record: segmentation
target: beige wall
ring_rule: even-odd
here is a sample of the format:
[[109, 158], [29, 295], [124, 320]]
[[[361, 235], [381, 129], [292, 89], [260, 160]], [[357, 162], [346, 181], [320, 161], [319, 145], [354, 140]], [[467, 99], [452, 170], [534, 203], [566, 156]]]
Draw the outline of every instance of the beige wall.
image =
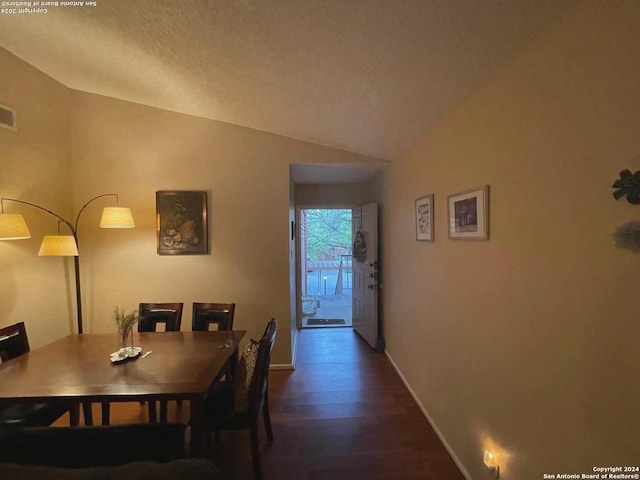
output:
[[[4, 50], [0, 49], [0, 104], [17, 111], [18, 132], [0, 127], [0, 196], [18, 199], [41, 205], [69, 219], [72, 211], [72, 195], [70, 181], [69, 111], [70, 91]], [[32, 349], [67, 333], [74, 324], [71, 318], [75, 313], [74, 292], [66, 287], [73, 279], [73, 262], [68, 259], [37, 256], [42, 236], [46, 234], [57, 234], [57, 218], [35, 208], [12, 202], [4, 202], [5, 213], [22, 213], [33, 237], [28, 240], [0, 242], [0, 327], [24, 320]], [[63, 234], [70, 233], [63, 227]]]
[[367, 203], [380, 201], [380, 194], [375, 187], [379, 182], [375, 179], [367, 183], [351, 184], [297, 184], [295, 194], [296, 204], [300, 206], [311, 206], [330, 205], [343, 206], [362, 205]]
[[[623, 223], [640, 218], [640, 207], [613, 199], [611, 185], [623, 168], [640, 169], [640, 62], [640, 4], [632, 1], [601, 2], [588, 0], [577, 5], [455, 111], [451, 112], [404, 157], [390, 166], [384, 189], [384, 311], [387, 351], [472, 479], [491, 478], [481, 464], [483, 449], [490, 444], [500, 455], [502, 479], [518, 480], [541, 479], [544, 473], [592, 473], [592, 467], [637, 465], [639, 457], [640, 395], [639, 318], [637, 308], [639, 255], [616, 247], [611, 233]], [[488, 183], [491, 189], [491, 240], [486, 242], [452, 241], [447, 238], [446, 195]], [[435, 193], [435, 244], [414, 241], [414, 199], [428, 193]]]

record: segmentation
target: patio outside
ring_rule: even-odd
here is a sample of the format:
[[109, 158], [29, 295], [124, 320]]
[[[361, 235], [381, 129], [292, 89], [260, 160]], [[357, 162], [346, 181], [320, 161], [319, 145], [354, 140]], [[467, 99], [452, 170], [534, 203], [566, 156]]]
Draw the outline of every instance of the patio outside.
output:
[[323, 327], [350, 327], [352, 323], [352, 305], [351, 301], [352, 289], [351, 254], [351, 209], [305, 209], [300, 211], [301, 240], [302, 296], [302, 328]]

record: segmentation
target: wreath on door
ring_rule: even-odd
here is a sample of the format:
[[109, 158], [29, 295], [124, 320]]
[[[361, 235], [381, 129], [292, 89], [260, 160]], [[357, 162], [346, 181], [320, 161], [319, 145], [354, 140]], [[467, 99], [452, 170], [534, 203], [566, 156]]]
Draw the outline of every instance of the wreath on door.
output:
[[359, 262], [364, 262], [367, 256], [367, 251], [365, 239], [363, 232], [358, 231], [355, 236], [353, 247], [353, 257]]

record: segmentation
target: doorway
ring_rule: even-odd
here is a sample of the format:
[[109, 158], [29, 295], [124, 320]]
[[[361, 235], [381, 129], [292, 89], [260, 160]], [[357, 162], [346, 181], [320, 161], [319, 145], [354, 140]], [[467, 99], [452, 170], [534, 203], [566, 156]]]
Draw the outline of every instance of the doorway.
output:
[[301, 321], [299, 325], [304, 328], [352, 327], [352, 321], [352, 208], [299, 208], [298, 215], [300, 242], [300, 309]]

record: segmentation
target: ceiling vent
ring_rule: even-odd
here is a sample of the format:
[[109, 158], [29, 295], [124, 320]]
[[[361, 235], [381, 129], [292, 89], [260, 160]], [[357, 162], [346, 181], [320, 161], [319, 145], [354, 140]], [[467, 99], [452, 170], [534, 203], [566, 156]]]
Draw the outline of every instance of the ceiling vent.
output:
[[0, 127], [8, 128], [17, 132], [16, 112], [6, 106], [0, 105]]

